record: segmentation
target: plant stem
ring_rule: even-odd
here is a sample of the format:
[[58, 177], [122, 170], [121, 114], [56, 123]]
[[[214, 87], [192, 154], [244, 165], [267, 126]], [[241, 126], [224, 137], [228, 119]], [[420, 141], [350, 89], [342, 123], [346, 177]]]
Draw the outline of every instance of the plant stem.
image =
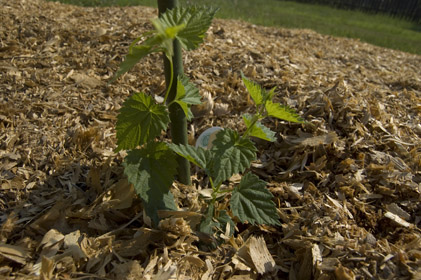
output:
[[[164, 54], [164, 63], [166, 84], [169, 89], [167, 104], [172, 102], [176, 96], [177, 82], [172, 82], [172, 77], [178, 78], [179, 75], [183, 74], [183, 64], [181, 52], [181, 44], [175, 39], [173, 43], [174, 54], [172, 58], [172, 64]], [[169, 106], [171, 126], [171, 134], [173, 143], [186, 145], [188, 144], [187, 137], [187, 119], [181, 107], [178, 104], [174, 103]], [[191, 184], [190, 173], [190, 165], [187, 160], [177, 155], [178, 170], [178, 181], [183, 184], [189, 185]], [[159, 16], [167, 10], [175, 8], [178, 4], [178, 0], [157, 0], [158, 4]]]
[[166, 61], [167, 59], [170, 65], [170, 81], [168, 83], [167, 90], [165, 94], [164, 101], [168, 106], [171, 106], [171, 103], [172, 105], [174, 98], [171, 102], [167, 103], [166, 103], [170, 93], [170, 89], [171, 90], [174, 78], [173, 64], [172, 60], [165, 57]]
[[250, 126], [247, 129], [243, 134], [242, 137], [248, 137], [249, 134], [251, 130], [259, 119], [259, 115], [258, 113], [254, 115], [253, 115]]
[[217, 197], [218, 194], [220, 193], [219, 190], [222, 184], [223, 183], [219, 183], [219, 185], [215, 187], [213, 183], [213, 181], [210, 177], [211, 187], [212, 185], [212, 191], [213, 189], [211, 196], [212, 196], [212, 200], [211, 200], [210, 204], [214, 205], [216, 201]]

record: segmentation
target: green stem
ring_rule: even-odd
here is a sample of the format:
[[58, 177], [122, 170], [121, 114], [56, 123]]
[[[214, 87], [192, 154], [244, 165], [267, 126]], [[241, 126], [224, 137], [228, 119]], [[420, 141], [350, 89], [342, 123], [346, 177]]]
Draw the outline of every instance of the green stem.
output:
[[219, 194], [225, 193], [229, 193], [233, 191], [234, 190], [230, 188], [228, 189], [218, 191]]
[[215, 204], [217, 197], [217, 196], [220, 192], [220, 188], [222, 184], [221, 182], [218, 186], [214, 187], [216, 186], [214, 186], [212, 178], [208, 178], [210, 179], [211, 186], [213, 191], [211, 195], [212, 195], [212, 199], [210, 203], [213, 205]]
[[[176, 78], [183, 74], [183, 64], [181, 52], [181, 46], [178, 40], [174, 40], [173, 43], [174, 54], [171, 62], [165, 55], [164, 58], [165, 76], [167, 88], [166, 99], [166, 103], [169, 104], [169, 110], [171, 125], [171, 135], [173, 143], [186, 145], [188, 144], [187, 129], [187, 119], [181, 107], [176, 103], [172, 103], [176, 96], [177, 84], [173, 82], [174, 77]], [[177, 157], [178, 169], [177, 167], [178, 174], [177, 178], [179, 182], [187, 185], [191, 185], [190, 172], [190, 166], [189, 161], [179, 156]], [[175, 8], [178, 4], [178, 0], [157, 0], [158, 4], [159, 16], [167, 10]]]
[[[170, 89], [171, 90], [174, 78], [173, 64], [172, 59], [169, 59], [167, 58], [169, 62], [170, 66], [170, 80], [168, 84], [167, 90], [165, 94], [164, 102], [165, 104], [170, 93]], [[172, 101], [167, 105], [170, 106], [174, 102]]]
[[251, 121], [251, 124], [243, 134], [242, 137], [248, 137], [249, 134], [251, 130], [259, 119], [260, 114], [258, 113], [254, 115], [253, 116], [253, 117]]
[[267, 100], [267, 97], [265, 97], [264, 101], [263, 99], [263, 104], [260, 105], [257, 109], [257, 111], [255, 115], [254, 114], [251, 123], [251, 124], [243, 134], [242, 137], [248, 137], [249, 134], [251, 130], [257, 122], [258, 121], [265, 118], [266, 114], [264, 114], [265, 112], [265, 104]]
[[211, 187], [214, 193], [216, 190], [214, 186], [213, 180], [209, 175], [209, 181], [211, 185]]

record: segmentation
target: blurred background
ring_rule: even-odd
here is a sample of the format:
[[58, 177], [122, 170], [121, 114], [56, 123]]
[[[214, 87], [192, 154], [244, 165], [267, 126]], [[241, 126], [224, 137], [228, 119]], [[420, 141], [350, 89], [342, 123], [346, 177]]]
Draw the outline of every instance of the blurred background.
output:
[[[421, 55], [421, 0], [298, 0], [294, 1], [272, 0], [179, 0], [180, 5], [187, 4], [207, 5], [220, 8], [217, 17], [228, 19], [238, 19], [247, 21], [254, 24], [290, 28], [311, 29], [323, 34], [343, 37], [354, 38], [376, 45]], [[49, 0], [65, 3], [84, 6], [130, 6], [139, 5], [157, 7], [157, 0]]]

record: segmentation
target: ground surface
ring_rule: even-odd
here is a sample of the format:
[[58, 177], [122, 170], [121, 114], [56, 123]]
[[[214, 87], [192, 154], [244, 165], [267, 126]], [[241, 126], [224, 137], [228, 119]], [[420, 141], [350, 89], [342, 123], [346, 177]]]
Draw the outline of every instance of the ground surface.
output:
[[[311, 31], [266, 28], [235, 21], [215, 20], [201, 49], [185, 55], [185, 72], [199, 87], [208, 104], [196, 110], [196, 117], [190, 127], [191, 140], [207, 127], [215, 125], [243, 130], [241, 114], [253, 109], [240, 79], [240, 72], [268, 88], [277, 86], [278, 100], [295, 108], [309, 122], [303, 125], [291, 124], [269, 120], [266, 124], [278, 133], [276, 143], [257, 143], [260, 152], [252, 170], [266, 181], [275, 198], [282, 226], [278, 227], [239, 225], [235, 237], [215, 236], [223, 242], [215, 247], [216, 241], [195, 231], [190, 211], [166, 218], [158, 229], [151, 229], [143, 219], [141, 205], [123, 176], [121, 166], [122, 154], [115, 154], [115, 120], [123, 100], [135, 91], [159, 93], [164, 90], [160, 56], [149, 57], [114, 84], [106, 84], [118, 67], [132, 40], [151, 27], [149, 19], [155, 17], [156, 11], [149, 8], [83, 8], [35, 0], [0, 1], [0, 179], [0, 278], [13, 279], [81, 279], [268, 279], [412, 279], [421, 278], [420, 192], [421, 174], [421, 56], [376, 47], [353, 40], [323, 36]], [[203, 186], [201, 174], [193, 174], [194, 188], [175, 184], [172, 191], [184, 210], [199, 212], [201, 207], [198, 191]]]

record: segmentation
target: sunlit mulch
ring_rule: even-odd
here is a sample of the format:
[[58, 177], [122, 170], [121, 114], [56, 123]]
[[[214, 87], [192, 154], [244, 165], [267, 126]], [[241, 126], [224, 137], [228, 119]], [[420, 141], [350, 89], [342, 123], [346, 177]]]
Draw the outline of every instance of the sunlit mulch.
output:
[[267, 88], [276, 86], [279, 101], [296, 109], [307, 121], [305, 125], [291, 124], [270, 120], [266, 124], [277, 132], [278, 141], [274, 143], [257, 142], [260, 159], [253, 164], [252, 171], [268, 182], [278, 207], [282, 227], [238, 225], [237, 233], [232, 239], [222, 235], [212, 237], [197, 233], [193, 225], [202, 206], [198, 198], [203, 186], [201, 174], [193, 174], [194, 187], [174, 184], [173, 192], [185, 212], [167, 214], [159, 229], [153, 229], [144, 221], [141, 204], [122, 174], [122, 154], [113, 153], [116, 143], [114, 127], [117, 113], [124, 99], [135, 91], [160, 94], [164, 89], [161, 58], [157, 55], [149, 57], [114, 84], [106, 84], [118, 67], [132, 40], [151, 27], [149, 20], [157, 15], [154, 9], [142, 7], [122, 8], [83, 8], [36, 0], [0, 0], [0, 160], [0, 279], [82, 279], [258, 279], [413, 279], [421, 278], [420, 192], [421, 188], [421, 56], [376, 47], [354, 40], [324, 36], [308, 30], [292, 30], [260, 27], [237, 21], [215, 20], [200, 50], [185, 54], [185, 72], [200, 88], [206, 104], [195, 109], [196, 117], [190, 126], [191, 140], [210, 125], [244, 129], [240, 115], [253, 109], [240, 79], [240, 72]]

